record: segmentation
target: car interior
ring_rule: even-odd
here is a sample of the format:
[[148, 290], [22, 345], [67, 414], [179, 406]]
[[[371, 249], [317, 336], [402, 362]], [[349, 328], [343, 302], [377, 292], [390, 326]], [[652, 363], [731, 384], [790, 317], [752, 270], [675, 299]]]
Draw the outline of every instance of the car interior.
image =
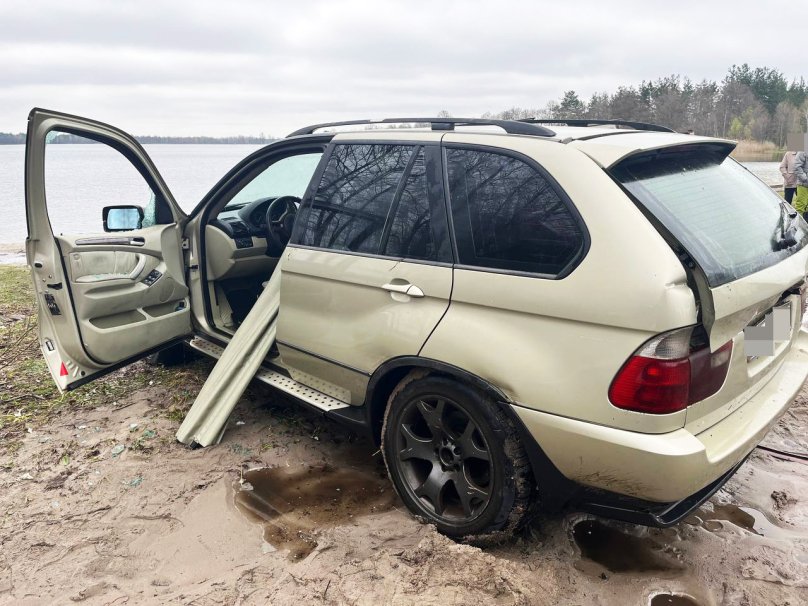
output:
[[205, 271], [212, 320], [215, 327], [225, 333], [232, 334], [246, 317], [260, 295], [264, 284], [270, 277], [291, 234], [299, 204], [322, 156], [322, 149], [310, 149], [262, 163], [248, 173], [211, 207], [204, 222], [203, 244]]

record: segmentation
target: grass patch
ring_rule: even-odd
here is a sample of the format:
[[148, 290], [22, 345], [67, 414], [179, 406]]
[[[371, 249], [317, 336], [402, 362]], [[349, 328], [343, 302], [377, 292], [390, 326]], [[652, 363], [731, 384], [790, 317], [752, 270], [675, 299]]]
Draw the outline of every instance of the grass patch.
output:
[[32, 310], [34, 301], [31, 274], [25, 267], [0, 265], [0, 319], [4, 313], [24, 312]]
[[154, 386], [164, 387], [167, 394], [164, 404], [170, 418], [180, 420], [189, 407], [210, 369], [210, 362], [199, 360], [187, 366], [168, 368], [160, 366], [147, 366], [142, 361], [117, 371], [70, 392], [60, 394], [51, 377], [39, 348], [33, 290], [29, 271], [26, 267], [0, 266], [0, 452], [13, 455], [13, 446], [28, 428], [33, 428], [59, 415], [64, 415], [68, 421], [73, 422], [81, 410], [123, 402], [135, 391]]
[[770, 141], [739, 140], [736, 147], [730, 155], [738, 161], [743, 162], [764, 161], [762, 162], [775, 161], [779, 162], [782, 158], [785, 151]]

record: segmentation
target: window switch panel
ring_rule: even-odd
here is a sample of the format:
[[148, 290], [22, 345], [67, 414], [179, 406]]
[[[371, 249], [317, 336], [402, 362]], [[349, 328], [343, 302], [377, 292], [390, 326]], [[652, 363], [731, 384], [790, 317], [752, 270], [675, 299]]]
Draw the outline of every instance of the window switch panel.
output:
[[150, 286], [154, 284], [158, 280], [162, 277], [162, 273], [156, 270], [152, 270], [142, 281], [143, 284]]

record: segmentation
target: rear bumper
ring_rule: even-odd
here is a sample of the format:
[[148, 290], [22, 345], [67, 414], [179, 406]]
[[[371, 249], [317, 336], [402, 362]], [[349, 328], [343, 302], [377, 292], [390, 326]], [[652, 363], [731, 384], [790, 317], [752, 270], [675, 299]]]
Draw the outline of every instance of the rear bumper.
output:
[[681, 500], [671, 503], [658, 503], [593, 489], [582, 489], [576, 496], [572, 504], [576, 509], [605, 517], [648, 526], [667, 527], [675, 524], [689, 515], [723, 486], [746, 460], [745, 457], [721, 476], [697, 492]]
[[680, 518], [710, 496], [729, 478], [793, 402], [808, 375], [808, 333], [803, 329], [778, 369], [772, 373], [766, 384], [743, 405], [718, 423], [695, 436], [684, 428], [664, 434], [647, 434], [606, 427], [541, 412], [515, 405], [513, 409], [547, 458], [563, 477], [582, 487], [582, 508], [611, 517], [626, 519], [622, 509], [644, 514], [652, 525], [668, 525], [672, 517]]

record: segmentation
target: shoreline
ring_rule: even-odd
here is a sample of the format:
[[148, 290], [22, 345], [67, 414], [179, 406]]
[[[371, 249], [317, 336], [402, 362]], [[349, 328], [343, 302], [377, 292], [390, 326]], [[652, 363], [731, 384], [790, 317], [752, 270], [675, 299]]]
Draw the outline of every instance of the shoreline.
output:
[[0, 243], [0, 265], [25, 265], [26, 261], [25, 244], [16, 244]]

